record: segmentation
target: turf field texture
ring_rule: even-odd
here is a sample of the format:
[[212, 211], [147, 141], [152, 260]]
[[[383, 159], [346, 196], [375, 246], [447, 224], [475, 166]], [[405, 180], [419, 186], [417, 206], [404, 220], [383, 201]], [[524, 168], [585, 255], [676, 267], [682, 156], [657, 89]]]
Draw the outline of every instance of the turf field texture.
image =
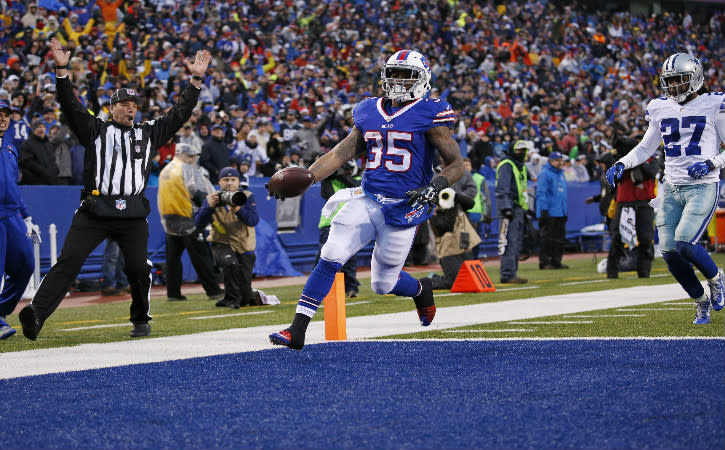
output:
[[[439, 308], [576, 293], [585, 302], [590, 292], [675, 283], [660, 257], [655, 260], [651, 279], [638, 279], [633, 272], [623, 273], [619, 279], [611, 280], [596, 272], [596, 259], [567, 259], [571, 269], [540, 271], [536, 261], [531, 260], [520, 264], [519, 275], [530, 279], [529, 283], [524, 285], [498, 284], [498, 266], [491, 263], [484, 264], [496, 286], [497, 292], [465, 294], [452, 294], [446, 291], [436, 291], [436, 303]], [[203, 295], [190, 295], [187, 302], [169, 302], [165, 298], [151, 299], [152, 337], [172, 336], [210, 331], [283, 324], [287, 325], [293, 317], [301, 286], [264, 287], [264, 293], [278, 296], [283, 304], [272, 306], [248, 307], [238, 310], [217, 307]], [[19, 330], [16, 336], [0, 342], [0, 352], [69, 346], [81, 344], [127, 341], [131, 325], [128, 320], [130, 302], [117, 302], [108, 304], [59, 309], [49, 318], [35, 343], [23, 338]], [[677, 305], [679, 312], [669, 310], [665, 316], [658, 316], [674, 325], [660, 328], [659, 321], [648, 318], [637, 321], [642, 324], [641, 333], [632, 334], [631, 319], [609, 320], [613, 329], [624, 327], [621, 331], [610, 331], [619, 336], [661, 336], [665, 335], [682, 336], [696, 335], [723, 336], [722, 315], [713, 314], [714, 326], [698, 327], [690, 326], [695, 309], [686, 305]], [[361, 279], [360, 296], [346, 301], [347, 318], [409, 311], [411, 323], [415, 324], [417, 320], [412, 299], [375, 295], [370, 289], [368, 279]], [[548, 326], [538, 332], [548, 336], [569, 336], [571, 326]], [[691, 302], [678, 286], [667, 292], [684, 303]], [[20, 330], [17, 314], [6, 317], [9, 323]], [[323, 320], [324, 308], [315, 316], [315, 321]], [[521, 332], [521, 336], [537, 336], [529, 332]]]
[[41, 448], [185, 449], [190, 448], [454, 449], [503, 448], [700, 449], [723, 448], [723, 340], [665, 340], [538, 340], [362, 342], [315, 344], [299, 352], [269, 350], [4, 380], [0, 380], [4, 401], [0, 403], [1, 437], [4, 449]]
[[[535, 262], [522, 262], [519, 274], [532, 280], [526, 285], [498, 285], [495, 293], [467, 294], [435, 293], [439, 311], [431, 328], [419, 327], [411, 300], [372, 294], [364, 281], [360, 297], [347, 300], [348, 342], [324, 342], [322, 309], [310, 326], [306, 347], [300, 352], [270, 346], [265, 336], [286, 326], [293, 315], [300, 286], [264, 288], [282, 300], [282, 305], [229, 310], [216, 307], [199, 294], [186, 302], [152, 301], [152, 337], [129, 340], [128, 302], [60, 309], [48, 321], [36, 343], [17, 335], [0, 343], [1, 448], [614, 448], [725, 448], [725, 348], [723, 312], [714, 312], [710, 326], [693, 326], [694, 306], [657, 259], [652, 279], [639, 280], [632, 272], [612, 281], [595, 272], [596, 260], [568, 260], [571, 270], [539, 271]], [[497, 267], [486, 265], [490, 277], [497, 281]], [[17, 326], [15, 314], [8, 320]]]

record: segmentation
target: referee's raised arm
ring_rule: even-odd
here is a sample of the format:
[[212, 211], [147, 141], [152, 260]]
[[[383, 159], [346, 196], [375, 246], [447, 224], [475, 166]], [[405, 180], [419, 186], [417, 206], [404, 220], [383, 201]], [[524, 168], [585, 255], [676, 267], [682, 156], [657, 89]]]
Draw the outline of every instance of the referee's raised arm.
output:
[[171, 109], [163, 116], [149, 123], [152, 148], [156, 150], [177, 133], [181, 126], [189, 120], [193, 111], [197, 104], [204, 75], [211, 59], [211, 55], [207, 50], [197, 52], [193, 64], [186, 60], [184, 62], [192, 77], [189, 85], [181, 92], [177, 101]]
[[50, 45], [51, 51], [55, 62], [56, 80], [56, 98], [64, 115], [65, 120], [71, 129], [78, 138], [82, 145], [87, 146], [92, 139], [93, 130], [97, 129], [101, 124], [99, 119], [95, 119], [78, 100], [73, 91], [73, 87], [68, 75], [68, 63], [71, 52], [64, 49], [61, 44], [56, 38], [52, 38]]

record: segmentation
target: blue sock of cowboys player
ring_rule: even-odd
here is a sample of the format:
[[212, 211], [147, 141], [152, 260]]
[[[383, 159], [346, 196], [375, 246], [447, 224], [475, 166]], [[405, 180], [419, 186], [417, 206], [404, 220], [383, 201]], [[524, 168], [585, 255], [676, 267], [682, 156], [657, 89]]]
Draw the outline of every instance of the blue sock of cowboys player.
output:
[[707, 279], [712, 279], [718, 275], [718, 267], [708, 253], [705, 248], [698, 244], [692, 244], [682, 241], [677, 241], [676, 246], [677, 252], [684, 258], [696, 266]]
[[677, 252], [663, 252], [663, 258], [667, 264], [669, 270], [674, 277], [692, 299], [699, 299], [704, 295], [704, 290], [694, 271], [693, 266]]
[[335, 278], [335, 274], [339, 271], [342, 265], [338, 263], [320, 259], [310, 275], [302, 291], [296, 310], [295, 316], [289, 330], [293, 337], [303, 336], [311, 319], [314, 315], [325, 297], [329, 292], [333, 284]]

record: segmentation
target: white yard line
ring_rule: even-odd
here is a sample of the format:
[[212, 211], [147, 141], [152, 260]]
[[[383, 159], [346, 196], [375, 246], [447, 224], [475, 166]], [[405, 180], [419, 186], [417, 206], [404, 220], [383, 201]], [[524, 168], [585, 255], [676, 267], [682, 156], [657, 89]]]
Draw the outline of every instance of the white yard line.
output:
[[621, 308], [615, 310], [617, 311], [649, 311], [653, 312], [658, 311], [683, 311], [694, 310], [694, 304], [689, 308], [677, 308], [667, 307], [663, 308], [659, 307], [645, 308]]
[[[263, 350], [290, 351], [285, 348], [272, 346], [268, 341], [268, 334], [287, 328], [286, 324], [222, 330], [188, 335], [138, 339], [104, 344], [83, 344], [79, 346], [0, 353], [0, 379], [61, 372], [165, 361], [232, 353]], [[373, 339], [394, 335], [455, 328], [480, 324], [531, 319], [541, 317], [585, 312], [621, 307], [629, 307], [682, 299], [685, 294], [677, 283], [658, 286], [646, 286], [505, 301], [471, 305], [439, 308], [434, 323], [428, 327], [420, 327], [414, 308], [406, 312], [347, 318], [347, 336], [349, 341]], [[326, 342], [324, 338], [324, 322], [319, 320], [311, 322], [307, 335], [306, 344], [316, 344]]]
[[84, 330], [101, 328], [124, 327], [128, 327], [130, 323], [126, 322], [125, 323], [113, 324], [98, 325], [81, 327], [71, 328], [58, 330], [61, 331], [66, 331], [64, 332], [73, 331]]
[[590, 320], [583, 320], [581, 321], [517, 321], [507, 322], [507, 324], [516, 325], [539, 324], [547, 325], [556, 324], [591, 324], [594, 322]]
[[598, 318], [619, 317], [646, 317], [646, 314], [603, 314], [601, 315], [564, 315], [563, 318]]
[[532, 286], [519, 287], [496, 289], [496, 292], [515, 291], [520, 290], [524, 290], [537, 289], [540, 287], [536, 285], [532, 285]]
[[526, 329], [520, 328], [522, 329], [487, 329], [465, 330], [443, 330], [442, 333], [493, 333], [514, 332], [532, 332], [536, 329]]
[[600, 283], [610, 281], [606, 279], [599, 279], [597, 280], [593, 280], [579, 281], [575, 282], [561, 283], [560, 286], [578, 285], [583, 284]]
[[272, 313], [274, 311], [254, 311], [252, 312], [236, 313], [205, 316], [193, 317], [189, 317], [190, 320], [196, 320], [211, 319], [238, 316], [252, 315]]

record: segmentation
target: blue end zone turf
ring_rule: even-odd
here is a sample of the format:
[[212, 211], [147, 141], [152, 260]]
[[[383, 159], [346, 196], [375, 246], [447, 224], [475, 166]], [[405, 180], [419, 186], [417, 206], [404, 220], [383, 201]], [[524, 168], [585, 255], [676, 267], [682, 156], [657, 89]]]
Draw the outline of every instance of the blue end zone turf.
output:
[[0, 380], [0, 448], [140, 448], [349, 448], [372, 449], [395, 448], [435, 449], [472, 448], [560, 448], [651, 449], [668, 448], [696, 449], [725, 447], [725, 383], [725, 342], [721, 340], [584, 340], [524, 341], [495, 341], [334, 343], [308, 346], [300, 353], [283, 349], [7, 380]]

